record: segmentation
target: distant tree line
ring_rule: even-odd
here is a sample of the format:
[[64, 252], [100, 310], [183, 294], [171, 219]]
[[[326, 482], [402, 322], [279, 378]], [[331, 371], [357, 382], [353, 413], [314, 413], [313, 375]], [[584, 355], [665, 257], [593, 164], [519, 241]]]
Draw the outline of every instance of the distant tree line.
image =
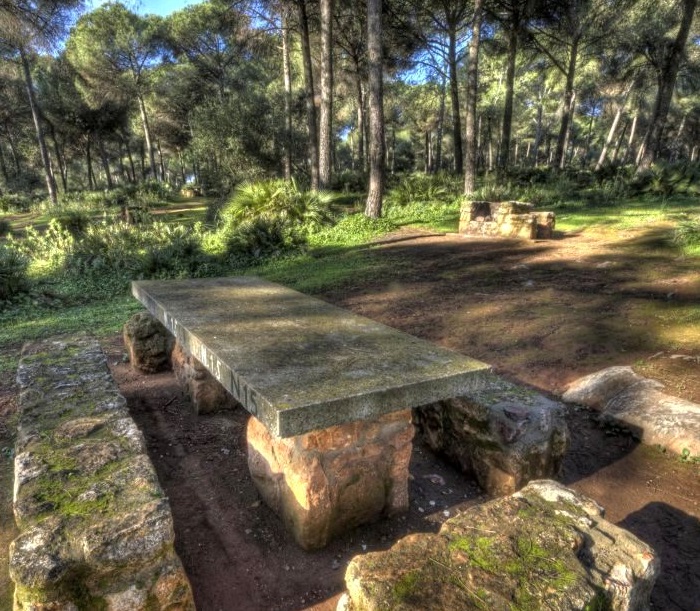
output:
[[86, 13], [80, 0], [0, 0], [0, 192], [44, 189], [55, 203], [64, 192], [156, 180], [178, 185], [193, 181], [209, 192], [225, 190], [238, 181], [267, 176], [294, 177], [314, 189], [343, 187], [368, 190], [366, 214], [379, 217], [386, 174], [415, 171], [463, 173], [466, 194], [474, 190], [476, 172], [510, 172], [532, 167], [577, 168], [604, 171], [624, 165], [644, 169], [659, 160], [697, 162], [700, 151], [700, 36], [697, 0], [429, 0], [421, 3], [402, 0], [209, 0], [163, 17], [137, 15], [116, 1]]

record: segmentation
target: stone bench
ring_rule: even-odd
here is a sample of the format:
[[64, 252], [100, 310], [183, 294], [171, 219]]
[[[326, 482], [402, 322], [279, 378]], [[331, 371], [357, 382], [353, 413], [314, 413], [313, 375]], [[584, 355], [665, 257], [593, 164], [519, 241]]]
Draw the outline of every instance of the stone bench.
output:
[[396, 611], [442, 611], [446, 609], [486, 609], [496, 611], [555, 609], [562, 611], [605, 609], [644, 611], [650, 608], [650, 594], [660, 569], [660, 562], [652, 548], [627, 531], [605, 520], [602, 509], [597, 503], [550, 480], [540, 480], [531, 483], [519, 492], [469, 509], [446, 521], [437, 534], [423, 533], [409, 535], [396, 543], [388, 550], [353, 557], [346, 571], [345, 579], [347, 591], [338, 603], [338, 611], [370, 611], [388, 609]]
[[10, 575], [16, 585], [14, 608], [19, 611], [99, 609], [144, 611], [154, 609], [195, 610], [190, 586], [174, 548], [174, 533], [170, 509], [145, 450], [145, 440], [128, 413], [124, 398], [120, 395], [107, 368], [105, 356], [94, 338], [80, 337], [41, 341], [24, 346], [17, 377], [20, 393], [15, 462], [14, 515], [21, 534], [10, 545]]
[[444, 455], [464, 472], [473, 475], [484, 490], [494, 496], [514, 493], [532, 480], [554, 477], [558, 474], [568, 447], [569, 437], [562, 404], [551, 400], [532, 390], [494, 375], [488, 375], [481, 386], [465, 395], [414, 409], [414, 421], [429, 447], [434, 451]]
[[139, 281], [132, 284], [133, 295], [174, 335], [185, 359], [196, 359], [252, 416], [247, 429], [248, 463], [254, 481], [264, 501], [278, 513], [301, 546], [307, 549], [322, 547], [338, 532], [408, 508], [408, 469], [413, 431], [411, 408], [463, 395], [479, 386], [489, 366], [284, 287], [252, 277], [170, 281]]

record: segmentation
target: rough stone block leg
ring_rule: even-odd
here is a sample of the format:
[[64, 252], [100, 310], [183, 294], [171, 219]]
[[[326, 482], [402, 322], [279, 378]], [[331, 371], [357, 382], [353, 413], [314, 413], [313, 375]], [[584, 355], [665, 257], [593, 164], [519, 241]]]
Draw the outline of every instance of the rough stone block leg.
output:
[[202, 363], [188, 353], [177, 341], [172, 352], [172, 368], [179, 382], [184, 386], [197, 414], [213, 413], [222, 409], [234, 407], [237, 403], [231, 395], [205, 367]]
[[300, 546], [306, 549], [322, 548], [336, 535], [362, 524], [374, 521], [384, 516], [404, 511], [408, 508], [408, 469], [414, 432], [410, 410], [402, 410], [372, 421], [359, 421], [288, 438], [274, 438], [262, 423], [252, 416], [249, 420], [247, 434], [249, 468], [254, 481], [263, 499], [281, 518]]
[[166, 328], [148, 312], [139, 312], [130, 318], [125, 325], [123, 331], [123, 339], [133, 367], [145, 373], [152, 373], [170, 369], [170, 357], [174, 343], [174, 338]]
[[511, 494], [532, 480], [555, 476], [559, 472], [568, 444], [569, 438], [562, 405], [532, 391], [494, 376], [483, 389], [469, 396], [464, 396], [415, 409], [416, 423], [429, 446], [435, 451], [443, 454], [467, 473], [472, 473], [482, 488], [491, 495]]

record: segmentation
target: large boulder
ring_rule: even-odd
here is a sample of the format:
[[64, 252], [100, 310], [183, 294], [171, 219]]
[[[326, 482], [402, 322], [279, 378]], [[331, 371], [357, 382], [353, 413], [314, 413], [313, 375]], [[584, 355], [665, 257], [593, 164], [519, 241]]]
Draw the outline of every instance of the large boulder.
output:
[[467, 395], [415, 409], [414, 419], [424, 439], [433, 450], [444, 455], [464, 472], [475, 476], [480, 486], [491, 495], [511, 494], [532, 480], [553, 477], [559, 473], [568, 445], [569, 437], [564, 415], [564, 406], [532, 390], [509, 382], [497, 376], [489, 376], [481, 388]]
[[616, 366], [599, 371], [574, 381], [563, 395], [565, 401], [586, 406], [600, 412], [602, 421], [622, 426], [628, 429], [645, 443], [664, 447], [684, 457], [700, 457], [700, 405], [662, 392], [663, 384], [636, 374], [630, 367]]
[[652, 549], [632, 534], [603, 519], [602, 510], [595, 502], [552, 481], [542, 480], [531, 483], [519, 492], [469, 509], [446, 522], [437, 534], [412, 534], [400, 540], [390, 550], [357, 556], [349, 563], [345, 578], [347, 591], [337, 608], [354, 611], [404, 610], [427, 611], [486, 609], [491, 611], [584, 610], [641, 611], [649, 609], [649, 597], [659, 570], [659, 561]]

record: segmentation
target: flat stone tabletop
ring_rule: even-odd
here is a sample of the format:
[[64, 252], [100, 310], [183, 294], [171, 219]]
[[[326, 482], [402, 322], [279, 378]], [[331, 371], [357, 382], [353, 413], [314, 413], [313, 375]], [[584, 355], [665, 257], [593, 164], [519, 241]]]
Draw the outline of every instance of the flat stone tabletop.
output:
[[390, 412], [406, 409], [465, 394], [479, 386], [490, 366], [285, 287], [254, 277], [246, 277], [132, 282], [132, 294], [174, 334], [178, 341], [210, 371], [245, 408], [265, 424], [274, 436], [287, 437], [356, 420], [369, 420]]

